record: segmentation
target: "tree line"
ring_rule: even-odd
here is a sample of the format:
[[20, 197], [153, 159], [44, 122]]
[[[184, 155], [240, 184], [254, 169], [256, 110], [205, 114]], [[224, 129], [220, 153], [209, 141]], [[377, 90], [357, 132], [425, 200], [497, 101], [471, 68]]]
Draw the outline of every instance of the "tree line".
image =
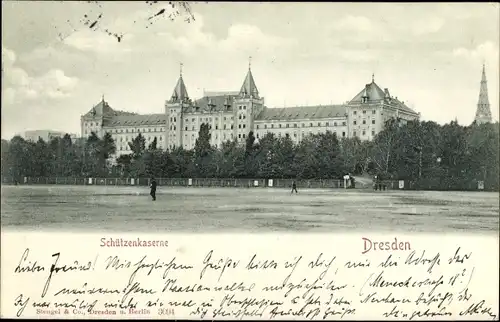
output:
[[122, 155], [112, 162], [116, 147], [111, 134], [107, 133], [100, 139], [94, 132], [82, 142], [73, 142], [69, 135], [46, 142], [42, 140], [31, 142], [17, 136], [8, 141], [2, 139], [1, 156], [1, 177], [21, 178], [25, 176], [34, 177], [140, 177], [215, 178], [282, 178], [305, 179], [340, 179], [347, 173], [354, 175], [377, 175], [381, 178], [388, 179], [436, 182], [449, 188], [459, 187], [474, 181], [485, 181], [485, 185], [498, 189], [499, 167], [499, 123], [462, 126], [455, 121], [442, 125], [428, 121], [412, 121], [405, 124], [393, 119], [387, 121], [383, 130], [371, 141], [362, 141], [358, 138], [339, 138], [332, 132], [309, 135], [296, 145], [289, 136], [279, 136], [269, 133], [257, 141], [252, 131], [243, 144], [233, 141], [225, 141], [219, 149], [210, 144], [210, 127], [202, 123], [194, 149], [188, 150], [179, 147], [166, 151], [158, 148], [156, 139], [147, 146], [145, 138], [140, 134], [128, 143], [131, 153]]

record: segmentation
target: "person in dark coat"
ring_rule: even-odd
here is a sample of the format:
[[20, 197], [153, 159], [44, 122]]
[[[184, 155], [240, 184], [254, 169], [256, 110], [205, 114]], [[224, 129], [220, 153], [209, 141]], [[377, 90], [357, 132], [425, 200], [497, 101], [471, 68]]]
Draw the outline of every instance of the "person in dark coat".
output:
[[295, 193], [298, 193], [296, 183], [294, 180], [292, 183], [292, 188], [291, 193], [292, 195], [295, 190]]
[[156, 199], [156, 190], [157, 184], [155, 179], [153, 178], [151, 178], [150, 185], [150, 194], [152, 198], [152, 201], [155, 201]]

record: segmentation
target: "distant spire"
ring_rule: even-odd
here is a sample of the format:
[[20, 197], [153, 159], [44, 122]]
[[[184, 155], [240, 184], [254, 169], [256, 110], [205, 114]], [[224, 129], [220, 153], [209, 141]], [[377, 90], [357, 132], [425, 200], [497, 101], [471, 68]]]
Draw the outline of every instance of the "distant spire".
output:
[[480, 85], [480, 90], [475, 119], [476, 124], [491, 123], [492, 121], [491, 113], [488, 95], [487, 82], [485, 70], [485, 64], [483, 63], [482, 75]]
[[374, 73], [372, 73], [372, 83], [374, 83]]
[[102, 94], [102, 102], [106, 101], [105, 100], [104, 98], [104, 94]]
[[181, 61], [180, 66], [180, 77], [182, 77], [182, 72], [183, 64]]
[[249, 70], [251, 70], [251, 64], [252, 56], [249, 56]]

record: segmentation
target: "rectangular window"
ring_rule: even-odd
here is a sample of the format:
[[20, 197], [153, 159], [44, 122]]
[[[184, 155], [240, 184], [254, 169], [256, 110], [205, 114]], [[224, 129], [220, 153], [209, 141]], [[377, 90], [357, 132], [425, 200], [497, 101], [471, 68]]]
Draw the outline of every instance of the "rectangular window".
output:
[[239, 124], [238, 127], [239, 128], [241, 129], [241, 124]]
[[354, 120], [353, 123], [355, 126], [357, 124], [356, 120]]
[[256, 129], [259, 129], [259, 125], [256, 125]]
[[366, 124], [366, 120], [364, 120], [363, 119], [362, 124]]
[[297, 128], [297, 124], [294, 124], [294, 128]]
[[355, 137], [356, 137], [357, 134], [355, 130], [353, 133], [354, 138]]
[[289, 124], [286, 124], [286, 128], [289, 128]]
[[376, 114], [376, 110], [372, 110], [372, 114]]
[[372, 133], [372, 136], [375, 136], [375, 131], [370, 132]]
[[267, 124], [265, 124], [264, 127], [264, 129], [267, 129]]
[[353, 115], [356, 115], [357, 113], [357, 111], [353, 111]]
[[243, 124], [243, 128], [246, 128], [246, 124]]
[[233, 129], [233, 124], [231, 124], [231, 129]]
[[362, 135], [365, 136], [366, 134], [366, 132], [364, 131], [362, 131]]
[[363, 110], [363, 114], [366, 114], [366, 110]]
[[375, 120], [372, 120], [372, 124], [375, 124]]
[[342, 125], [345, 126], [346, 124], [345, 120], [343, 123], [342, 121]]

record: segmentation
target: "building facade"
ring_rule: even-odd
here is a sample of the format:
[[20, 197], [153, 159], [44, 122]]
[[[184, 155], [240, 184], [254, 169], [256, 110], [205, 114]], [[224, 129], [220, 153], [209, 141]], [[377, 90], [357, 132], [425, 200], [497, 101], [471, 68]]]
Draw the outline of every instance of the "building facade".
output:
[[358, 137], [363, 140], [371, 140], [381, 131], [386, 120], [394, 117], [404, 121], [417, 120], [421, 116], [396, 98], [391, 96], [387, 88], [383, 90], [376, 84], [373, 76], [371, 83], [365, 85], [358, 94], [345, 104], [275, 108], [266, 107], [264, 98], [260, 96], [250, 67], [239, 91], [231, 92], [206, 92], [201, 99], [192, 100], [189, 95], [181, 73], [171, 96], [166, 102], [162, 114], [141, 115], [112, 109], [104, 98], [86, 114], [81, 117], [81, 131], [83, 137], [88, 137], [92, 131], [101, 137], [104, 133], [109, 132], [115, 140], [117, 151], [116, 156], [131, 153], [128, 143], [140, 133], [146, 138], [146, 146], [156, 138], [158, 148], [171, 149], [175, 147], [194, 148], [201, 124], [209, 124], [211, 131], [211, 144], [220, 148], [223, 142], [235, 140], [242, 143], [252, 130], [257, 140], [267, 133], [273, 133], [278, 136], [288, 135], [294, 143], [298, 143], [309, 134], [323, 133], [327, 131], [334, 132], [339, 137]]

